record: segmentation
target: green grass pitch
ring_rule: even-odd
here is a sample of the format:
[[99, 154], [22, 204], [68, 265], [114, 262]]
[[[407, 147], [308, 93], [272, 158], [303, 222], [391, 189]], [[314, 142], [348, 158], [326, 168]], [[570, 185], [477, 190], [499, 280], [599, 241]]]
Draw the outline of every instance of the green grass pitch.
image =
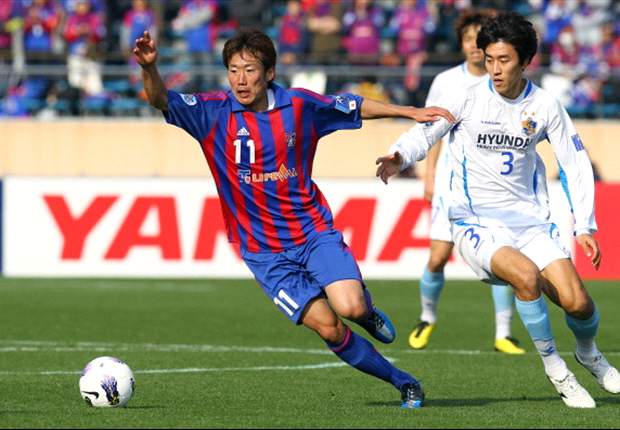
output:
[[[400, 410], [399, 393], [389, 385], [342, 365], [313, 332], [293, 325], [271, 304], [252, 280], [160, 280], [0, 279], [0, 428], [226, 427], [231, 428], [489, 428], [611, 428], [620, 424], [620, 397], [605, 393], [572, 356], [573, 339], [558, 308], [550, 306], [558, 347], [574, 373], [599, 404], [596, 410], [573, 410], [566, 408], [544, 375], [542, 364], [517, 315], [513, 321], [513, 333], [529, 351], [526, 356], [504, 356], [492, 351], [494, 324], [490, 288], [477, 282], [447, 282], [440, 305], [440, 319], [428, 349], [417, 353], [408, 347], [407, 338], [419, 315], [418, 282], [368, 282], [376, 303], [391, 316], [399, 334], [395, 343], [388, 346], [375, 343], [378, 349], [421, 380], [427, 393], [427, 406], [420, 410]], [[126, 409], [93, 409], [82, 402], [77, 388], [79, 373], [87, 362], [100, 355], [118, 356], [132, 366], [136, 379], [136, 393]], [[598, 343], [611, 361], [620, 366], [620, 290], [617, 282], [588, 284], [602, 314]], [[351, 324], [359, 334], [364, 331]]]

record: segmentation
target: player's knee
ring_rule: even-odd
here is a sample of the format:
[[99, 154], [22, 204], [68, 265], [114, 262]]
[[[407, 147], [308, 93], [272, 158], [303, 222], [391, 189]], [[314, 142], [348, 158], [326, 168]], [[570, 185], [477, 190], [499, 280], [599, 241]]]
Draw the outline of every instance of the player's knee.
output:
[[520, 271], [516, 274], [512, 283], [512, 284], [518, 292], [521, 299], [530, 300], [534, 300], [540, 296], [541, 287], [540, 289], [541, 281], [539, 270], [532, 268], [528, 268], [528, 269]]
[[577, 318], [583, 319], [587, 318], [591, 315], [594, 310], [594, 305], [587, 295], [579, 294], [567, 300], [563, 304], [563, 309], [569, 314]]
[[368, 308], [366, 302], [362, 300], [353, 300], [340, 305], [338, 309], [338, 313], [340, 316], [349, 320], [356, 321], [363, 319], [368, 313]]
[[332, 344], [336, 344], [341, 343], [344, 338], [345, 334], [345, 326], [341, 323], [337, 323], [335, 324], [326, 324], [318, 326], [315, 330], [320, 337], [325, 341]]

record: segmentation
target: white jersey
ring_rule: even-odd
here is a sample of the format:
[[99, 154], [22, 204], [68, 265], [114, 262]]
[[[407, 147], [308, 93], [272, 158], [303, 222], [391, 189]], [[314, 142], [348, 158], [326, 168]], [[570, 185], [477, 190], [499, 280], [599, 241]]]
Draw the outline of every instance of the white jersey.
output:
[[[447, 96], [462, 92], [464, 88], [468, 88], [476, 84], [488, 79], [488, 75], [477, 76], [470, 73], [467, 69], [466, 62], [438, 74], [433, 80], [427, 96], [426, 103], [426, 107], [437, 105], [441, 99]], [[434, 186], [434, 195], [446, 197], [449, 192], [450, 176], [450, 161], [447, 149], [448, 145], [445, 142], [441, 147], [436, 166]]]
[[439, 105], [451, 111], [458, 122], [453, 125], [442, 119], [433, 123], [418, 124], [402, 135], [391, 148], [391, 152], [399, 151], [404, 159], [403, 168], [426, 157], [428, 149], [447, 133], [452, 172], [450, 219], [513, 227], [546, 224], [550, 222], [550, 211], [537, 192], [537, 154], [535, 148], [539, 142], [548, 139], [567, 180], [568, 191], [575, 219], [576, 234], [591, 233], [597, 230], [594, 214], [594, 181], [590, 160], [568, 114], [558, 101], [545, 91], [528, 81], [522, 93], [515, 100], [508, 100], [496, 92], [490, 79], [458, 94], [453, 94], [440, 100]]

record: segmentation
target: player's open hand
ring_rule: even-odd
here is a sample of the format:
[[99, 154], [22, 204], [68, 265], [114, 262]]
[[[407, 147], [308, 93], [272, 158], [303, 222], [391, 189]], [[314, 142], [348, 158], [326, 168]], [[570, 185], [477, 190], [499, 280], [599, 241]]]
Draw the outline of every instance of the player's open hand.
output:
[[602, 258], [600, 248], [598, 242], [589, 234], [582, 234], [578, 236], [577, 235], [576, 239], [578, 243], [582, 248], [585, 253], [590, 259], [593, 266], [598, 271]]
[[155, 45], [155, 41], [151, 37], [149, 32], [145, 31], [142, 37], [136, 39], [134, 48], [133, 53], [138, 63], [139, 64], [144, 67], [155, 63], [157, 59], [157, 50]]
[[412, 108], [411, 118], [419, 122], [434, 122], [442, 118], [446, 119], [450, 123], [455, 123], [456, 121], [455, 117], [447, 110], [440, 107], [432, 106], [425, 108]]
[[379, 165], [376, 172], [376, 176], [379, 177], [386, 184], [388, 183], [388, 179], [392, 176], [398, 174], [401, 170], [403, 159], [399, 152], [394, 152], [396, 153], [380, 157], [376, 160], [376, 164]]

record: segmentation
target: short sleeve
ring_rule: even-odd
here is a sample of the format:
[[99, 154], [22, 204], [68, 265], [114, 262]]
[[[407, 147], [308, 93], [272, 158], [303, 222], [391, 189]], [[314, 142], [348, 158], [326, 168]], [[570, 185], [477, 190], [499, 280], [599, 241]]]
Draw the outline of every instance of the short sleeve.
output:
[[208, 133], [214, 121], [213, 119], [214, 113], [200, 95], [190, 94], [182, 94], [168, 90], [168, 107], [167, 111], [163, 111], [164, 117], [168, 123], [179, 127], [187, 132], [198, 141], [201, 142]]
[[337, 95], [323, 96], [312, 99], [314, 104], [314, 124], [319, 138], [338, 130], [347, 129], [357, 129], [362, 126], [361, 107], [363, 97], [347, 93]]

